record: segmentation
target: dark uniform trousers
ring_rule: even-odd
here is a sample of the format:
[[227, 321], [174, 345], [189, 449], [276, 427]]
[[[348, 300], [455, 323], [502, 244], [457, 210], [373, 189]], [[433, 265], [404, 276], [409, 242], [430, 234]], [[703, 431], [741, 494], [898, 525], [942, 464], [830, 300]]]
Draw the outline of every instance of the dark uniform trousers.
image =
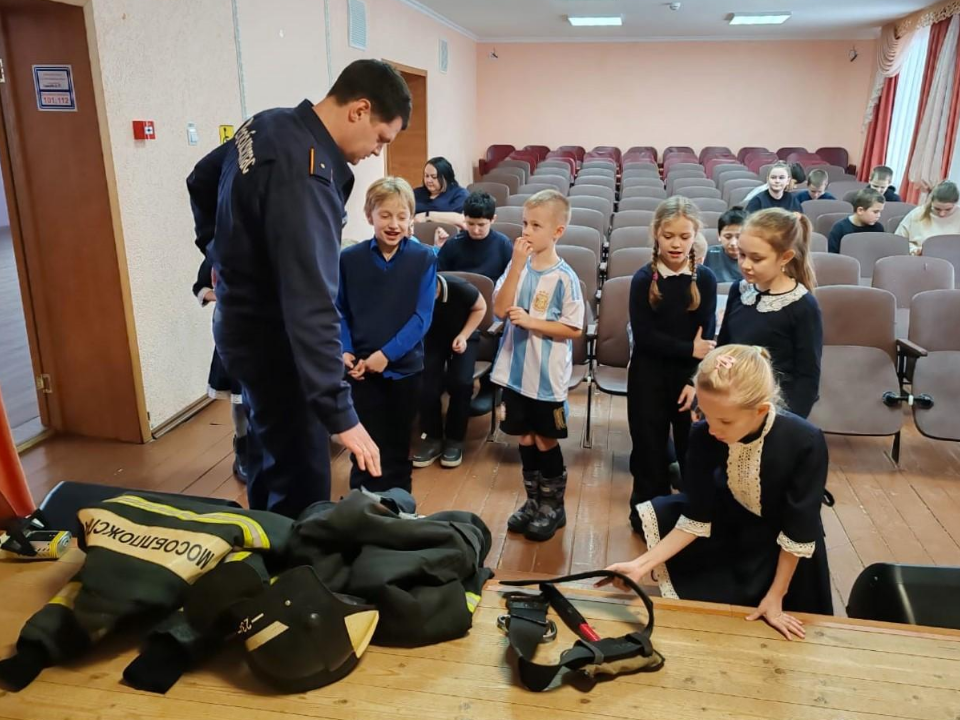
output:
[[214, 334], [218, 350], [228, 371], [242, 386], [244, 400], [249, 409], [248, 452], [248, 498], [251, 509], [267, 510], [295, 518], [307, 507], [315, 502], [329, 500], [331, 483], [328, 432], [306, 399], [288, 340], [284, 333], [248, 325], [241, 330], [225, 327], [216, 310], [214, 316]]
[[631, 515], [635, 514], [635, 505], [659, 496], [671, 494], [669, 467], [673, 459], [670, 449], [670, 433], [672, 429], [676, 457], [682, 470], [685, 464], [688, 441], [692, 423], [689, 411], [679, 412], [678, 399], [690, 374], [683, 368], [677, 369], [671, 365], [671, 361], [654, 359], [634, 354], [628, 374], [628, 421], [632, 444], [630, 470], [633, 477], [633, 489], [630, 501]]
[[355, 457], [351, 455], [352, 466], [350, 477], [350, 489], [364, 488], [373, 492], [382, 492], [394, 487], [411, 491], [412, 463], [410, 457], [410, 447], [412, 428], [419, 406], [422, 378], [422, 372], [418, 373], [399, 379], [386, 378], [381, 374], [367, 373], [361, 381], [349, 379], [355, 409], [361, 422], [379, 449], [382, 473], [381, 477], [373, 477], [368, 472], [360, 470]]
[[[454, 353], [449, 345], [429, 344], [425, 345], [423, 384], [420, 412], [420, 428], [430, 439], [464, 442], [470, 414], [470, 402], [473, 390], [473, 378], [479, 347], [479, 336], [475, 334], [468, 340], [466, 349], [463, 354]], [[442, 419], [442, 396], [445, 390], [450, 395], [445, 426]]]

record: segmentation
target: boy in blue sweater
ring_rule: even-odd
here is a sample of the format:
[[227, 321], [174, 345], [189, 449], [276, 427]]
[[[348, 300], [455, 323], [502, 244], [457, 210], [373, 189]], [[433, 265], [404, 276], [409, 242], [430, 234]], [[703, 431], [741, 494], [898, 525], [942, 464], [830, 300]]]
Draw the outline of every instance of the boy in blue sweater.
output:
[[402, 178], [386, 177], [374, 182], [366, 192], [365, 213], [374, 230], [374, 238], [345, 249], [340, 256], [340, 280], [337, 307], [341, 315], [341, 338], [344, 362], [357, 414], [380, 449], [382, 477], [374, 477], [360, 468], [354, 455], [349, 487], [381, 492], [396, 486], [411, 491], [412, 464], [409, 459], [411, 429], [420, 401], [424, 356], [423, 341], [432, 319], [436, 289], [436, 256], [432, 249], [407, 236], [414, 214], [415, 202], [412, 187]]

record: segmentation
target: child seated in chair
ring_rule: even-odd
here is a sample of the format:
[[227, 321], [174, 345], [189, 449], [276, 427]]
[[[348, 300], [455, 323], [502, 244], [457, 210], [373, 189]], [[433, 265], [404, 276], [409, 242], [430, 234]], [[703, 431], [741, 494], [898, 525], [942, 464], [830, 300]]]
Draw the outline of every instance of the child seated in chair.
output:
[[837, 199], [830, 193], [826, 191], [829, 183], [829, 177], [826, 171], [820, 168], [813, 168], [807, 176], [807, 189], [795, 193], [796, 198], [801, 204], [806, 201], [819, 199], [828, 200], [833, 200]]
[[704, 264], [712, 270], [718, 282], [739, 282], [743, 277], [739, 267], [739, 240], [741, 229], [747, 217], [746, 213], [741, 207], [735, 207], [722, 214], [718, 221], [718, 229], [720, 245], [708, 248]]
[[442, 228], [438, 228], [435, 243], [440, 249], [438, 255], [439, 271], [471, 272], [486, 276], [495, 282], [500, 278], [510, 261], [514, 245], [506, 235], [491, 228], [496, 219], [496, 203], [493, 197], [485, 192], [474, 192], [467, 197], [463, 205], [463, 212], [465, 229], [448, 240], [448, 235]]
[[828, 236], [828, 248], [830, 253], [840, 253], [842, 240], [846, 235], [863, 232], [884, 232], [884, 227], [879, 221], [885, 202], [884, 197], [878, 192], [871, 188], [865, 188], [857, 192], [853, 201], [854, 213], [846, 218], [835, 223]]

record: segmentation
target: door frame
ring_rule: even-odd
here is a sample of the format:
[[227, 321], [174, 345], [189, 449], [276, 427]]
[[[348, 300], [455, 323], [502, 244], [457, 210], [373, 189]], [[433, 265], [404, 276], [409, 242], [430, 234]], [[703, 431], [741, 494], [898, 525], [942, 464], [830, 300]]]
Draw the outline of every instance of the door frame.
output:
[[[402, 74], [415, 76], [423, 78], [425, 94], [429, 100], [429, 76], [427, 70], [403, 64], [383, 57], [382, 60], [390, 65]], [[424, 163], [430, 158], [429, 149], [429, 114], [425, 103], [423, 115], [423, 128], [425, 147], [425, 156], [423, 159]], [[385, 149], [384, 170], [386, 174], [394, 174], [389, 171], [390, 166], [390, 156], [392, 145], [387, 145]], [[411, 184], [416, 187], [422, 184], [422, 176], [420, 182]], [[422, 165], [421, 167], [421, 177], [422, 175]]]
[[[4, 174], [15, 251], [27, 324], [27, 330], [35, 376], [46, 373], [56, 376], [53, 350], [55, 339], [43, 319], [49, 311], [44, 294], [49, 287], [40, 276], [40, 250], [36, 232], [27, 213], [21, 213], [17, 203], [32, 207], [25, 160], [17, 147], [18, 128], [15, 113], [4, 114], [2, 106], [13, 107], [13, 100], [8, 86], [0, 83], [0, 155], [4, 155], [9, 172]], [[141, 362], [133, 312], [133, 306], [120, 210], [118, 186], [107, 117], [92, 0], [27, 0], [38, 4], [46, 2], [74, 6], [82, 9], [98, 127], [107, 188], [107, 196], [118, 266], [119, 288], [121, 295], [131, 361], [140, 443], [152, 440], [143, 382]], [[62, 426], [62, 411], [57, 394], [37, 393], [41, 400], [41, 418], [46, 426], [55, 429]], [[7, 56], [2, 13], [4, 2], [0, 0], [0, 57]]]
[[[3, 98], [4, 87], [0, 87], [0, 170], [7, 208], [16, 268], [31, 361], [34, 378], [39, 378], [44, 373], [43, 348], [50, 339], [43, 331], [37, 320], [36, 303], [43, 304], [43, 293], [34, 293], [32, 289], [30, 267], [39, 267], [36, 256], [31, 263], [27, 256], [36, 250], [31, 244], [24, 243], [17, 197], [17, 183], [14, 176], [17, 167], [23, 165], [22, 161], [14, 163], [13, 156], [16, 150], [9, 145]], [[52, 413], [59, 419], [59, 405], [51, 400], [51, 396], [37, 389], [39, 416], [44, 428], [50, 428], [54, 423]], [[0, 14], [0, 57], [5, 57], [4, 30]], [[11, 125], [17, 121], [11, 117]]]

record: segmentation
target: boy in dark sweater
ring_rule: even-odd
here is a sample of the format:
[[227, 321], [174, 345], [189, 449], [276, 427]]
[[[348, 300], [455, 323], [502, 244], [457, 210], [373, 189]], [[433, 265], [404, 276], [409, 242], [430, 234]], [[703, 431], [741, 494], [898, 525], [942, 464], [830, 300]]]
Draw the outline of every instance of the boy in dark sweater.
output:
[[[474, 192], [469, 195], [463, 205], [464, 222], [466, 229], [444, 242], [445, 232], [439, 228], [435, 244], [442, 246], [438, 254], [438, 269], [443, 272], [470, 272], [486, 276], [496, 283], [506, 270], [513, 254], [513, 243], [506, 235], [492, 229], [492, 223], [496, 221], [496, 200], [486, 192]], [[494, 392], [488, 375], [480, 379], [478, 393], [470, 405], [470, 416], [481, 416], [493, 411], [493, 400]]]
[[807, 176], [807, 189], [794, 193], [801, 206], [804, 201], [817, 199], [830, 200], [836, 199], [831, 193], [827, 192], [827, 188], [829, 181], [829, 176], [825, 170], [818, 168], [813, 168]]
[[869, 187], [875, 190], [881, 194], [886, 202], [902, 202], [902, 198], [896, 193], [896, 188], [892, 186], [893, 171], [889, 166], [877, 166], [872, 169], [869, 181]]
[[374, 182], [367, 191], [365, 212], [374, 229], [374, 238], [345, 249], [340, 256], [340, 283], [336, 306], [340, 312], [343, 360], [351, 387], [354, 405], [361, 420], [380, 450], [382, 477], [374, 477], [360, 468], [354, 456], [349, 487], [381, 492], [394, 486], [410, 491], [412, 466], [409, 457], [411, 428], [419, 405], [424, 361], [423, 341], [432, 320], [436, 287], [436, 256], [432, 249], [407, 236], [415, 208], [413, 190], [404, 179], [387, 177]]
[[513, 244], [507, 236], [491, 228], [492, 223], [496, 221], [496, 204], [494, 198], [486, 192], [474, 192], [469, 195], [463, 204], [463, 212], [466, 229], [449, 239], [438, 238], [441, 248], [438, 254], [439, 270], [443, 272], [455, 271], [477, 273], [488, 277], [495, 282], [501, 277], [510, 261], [513, 250]]
[[853, 201], [854, 213], [846, 218], [835, 223], [828, 237], [828, 248], [830, 253], [840, 253], [842, 240], [846, 235], [863, 232], [884, 232], [884, 227], [879, 221], [885, 202], [883, 195], [870, 187], [859, 190]]
[[722, 214], [718, 221], [718, 230], [720, 245], [709, 247], [703, 264], [710, 269], [716, 277], [716, 282], [738, 282], [743, 279], [739, 266], [739, 239], [742, 226], [746, 220], [746, 213], [741, 207], [735, 207]]
[[[474, 373], [480, 337], [476, 332], [486, 312], [487, 305], [479, 290], [470, 282], [454, 275], [438, 274], [436, 296], [432, 323], [425, 339], [424, 380], [420, 408], [420, 424], [424, 437], [413, 457], [413, 467], [427, 467], [439, 458], [443, 467], [452, 468], [460, 465], [463, 457], [463, 444], [468, 424]], [[445, 388], [450, 394], [445, 426], [443, 421], [441, 400]]]

